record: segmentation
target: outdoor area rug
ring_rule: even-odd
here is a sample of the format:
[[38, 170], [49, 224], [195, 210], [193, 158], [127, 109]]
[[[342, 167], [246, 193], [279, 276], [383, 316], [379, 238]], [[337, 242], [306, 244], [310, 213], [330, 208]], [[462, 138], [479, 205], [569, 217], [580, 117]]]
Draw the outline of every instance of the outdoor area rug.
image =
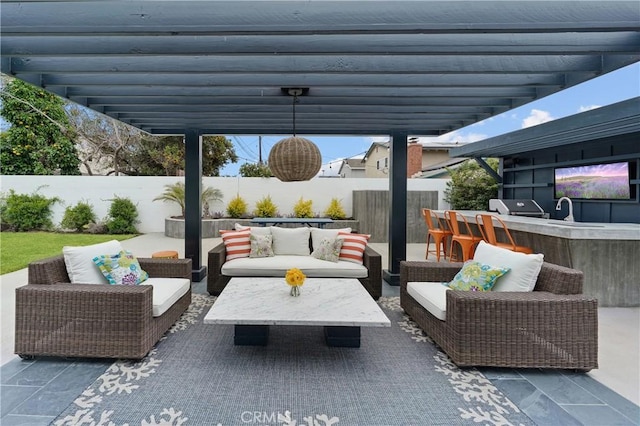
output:
[[379, 303], [391, 321], [391, 328], [362, 328], [362, 344], [360, 348], [341, 348], [325, 346], [322, 327], [271, 326], [268, 346], [234, 346], [233, 341], [233, 326], [203, 324], [202, 319], [216, 298], [195, 293], [190, 308], [145, 358], [139, 362], [117, 361], [79, 396], [52, 424], [59, 425], [271, 425], [304, 426], [359, 425], [532, 425], [532, 421], [492, 385], [490, 381], [474, 369], [459, 370], [401, 310], [398, 297], [381, 298]]

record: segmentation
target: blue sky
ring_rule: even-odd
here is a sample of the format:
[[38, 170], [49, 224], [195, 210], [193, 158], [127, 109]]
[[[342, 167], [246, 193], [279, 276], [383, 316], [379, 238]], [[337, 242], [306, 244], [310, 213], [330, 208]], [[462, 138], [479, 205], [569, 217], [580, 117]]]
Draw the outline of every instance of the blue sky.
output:
[[[636, 63], [517, 108], [437, 138], [420, 138], [421, 142], [438, 141], [447, 141], [464, 143], [477, 141], [575, 114], [635, 97], [640, 96], [640, 63]], [[324, 175], [337, 173], [341, 159], [364, 154], [373, 141], [387, 141], [388, 137], [333, 137], [306, 135], [301, 135], [313, 140], [321, 151]], [[237, 176], [240, 165], [246, 162], [258, 162], [258, 136], [228, 136], [234, 143], [236, 152], [240, 158], [238, 163], [228, 165], [221, 170], [221, 176]], [[262, 157], [265, 162], [271, 147], [279, 140], [290, 135], [262, 137]]]

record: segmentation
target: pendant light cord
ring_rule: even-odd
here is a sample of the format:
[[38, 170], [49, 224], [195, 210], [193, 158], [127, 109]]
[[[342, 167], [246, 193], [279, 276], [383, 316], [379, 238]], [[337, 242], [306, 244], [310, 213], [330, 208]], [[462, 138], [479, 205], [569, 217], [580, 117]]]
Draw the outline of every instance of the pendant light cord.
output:
[[292, 106], [293, 114], [293, 135], [295, 138], [296, 134], [296, 115], [295, 106], [297, 102], [297, 94], [294, 94], [293, 97], [293, 102]]

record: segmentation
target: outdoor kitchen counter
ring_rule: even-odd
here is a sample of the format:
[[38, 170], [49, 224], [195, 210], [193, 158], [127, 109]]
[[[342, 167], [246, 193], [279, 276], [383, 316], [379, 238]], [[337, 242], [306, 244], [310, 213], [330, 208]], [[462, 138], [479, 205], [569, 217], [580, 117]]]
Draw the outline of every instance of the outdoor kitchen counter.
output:
[[[499, 214], [495, 212], [490, 212], [504, 221], [517, 244], [531, 247], [535, 253], [543, 253], [545, 261], [577, 269], [583, 271], [585, 276], [584, 293], [597, 298], [600, 306], [615, 306], [619, 307], [640, 306], [640, 240], [640, 224], [626, 223], [601, 223], [567, 222], [559, 220]], [[475, 230], [475, 215], [479, 213], [488, 213], [479, 211], [457, 211], [464, 216]], [[437, 213], [442, 216], [443, 211]]]

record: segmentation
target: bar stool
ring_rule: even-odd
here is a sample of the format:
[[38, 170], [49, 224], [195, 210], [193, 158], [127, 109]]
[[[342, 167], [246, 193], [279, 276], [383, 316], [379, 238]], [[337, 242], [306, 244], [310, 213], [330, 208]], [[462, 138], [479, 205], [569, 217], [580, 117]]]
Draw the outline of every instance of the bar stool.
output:
[[[507, 225], [498, 217], [490, 214], [476, 214], [476, 222], [485, 242], [492, 245], [514, 251], [529, 254], [533, 253], [533, 250], [529, 247], [518, 245], [516, 245], [514, 240], [508, 229]], [[494, 222], [498, 224], [502, 229], [508, 240], [508, 242], [499, 242], [496, 234], [496, 227], [494, 226]]]
[[[449, 259], [451, 261], [458, 261], [457, 254], [453, 248], [455, 243], [459, 244], [462, 254], [462, 260], [465, 261], [473, 257], [476, 244], [482, 240], [482, 238], [474, 235], [468, 222], [465, 217], [451, 210], [447, 210], [445, 213], [445, 218], [453, 235], [451, 239]], [[462, 234], [458, 220], [460, 220], [464, 223], [466, 230]]]
[[[440, 253], [441, 247], [444, 254], [445, 260], [447, 255], [447, 238], [451, 237], [452, 233], [445, 224], [445, 221], [440, 218], [437, 213], [430, 209], [424, 208], [421, 211], [428, 229], [427, 234], [427, 246], [425, 259], [428, 259], [429, 253], [434, 253], [438, 262], [440, 261]], [[433, 236], [435, 246], [435, 250], [430, 250], [430, 241]]]

